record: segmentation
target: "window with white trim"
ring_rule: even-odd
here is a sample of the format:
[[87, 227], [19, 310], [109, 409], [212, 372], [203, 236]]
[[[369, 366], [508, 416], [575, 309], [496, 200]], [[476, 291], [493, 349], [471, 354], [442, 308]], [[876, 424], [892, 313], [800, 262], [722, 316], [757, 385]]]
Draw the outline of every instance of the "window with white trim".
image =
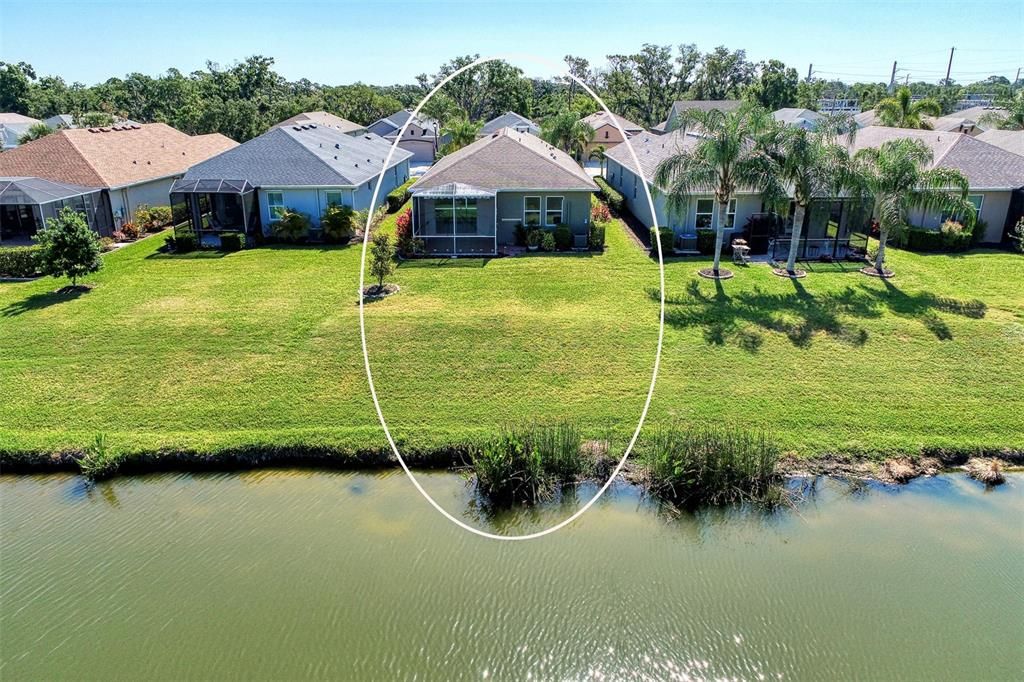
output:
[[325, 191], [325, 199], [327, 206], [342, 206], [342, 191]]
[[525, 196], [524, 201], [523, 223], [525, 227], [529, 228], [534, 227], [539, 227], [541, 224], [541, 198], [538, 196]]
[[286, 210], [283, 198], [283, 192], [279, 191], [271, 191], [267, 193], [267, 199], [270, 219], [273, 221], [280, 219]]
[[726, 213], [725, 226], [726, 229], [733, 229], [735, 222], [735, 218], [737, 207], [737, 199], [731, 199], [728, 204]]
[[555, 226], [560, 225], [563, 221], [563, 197], [557, 196], [550, 196], [545, 198], [545, 226]]
[[699, 229], [709, 229], [713, 226], [714, 199], [698, 199], [696, 202], [695, 227]]

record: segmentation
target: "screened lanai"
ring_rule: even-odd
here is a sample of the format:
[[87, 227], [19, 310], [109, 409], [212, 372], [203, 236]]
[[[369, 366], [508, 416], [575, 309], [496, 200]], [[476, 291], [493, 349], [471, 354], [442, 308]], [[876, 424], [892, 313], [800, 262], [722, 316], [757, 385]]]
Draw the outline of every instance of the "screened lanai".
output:
[[36, 232], [44, 226], [47, 219], [54, 218], [63, 207], [70, 207], [85, 216], [87, 223], [102, 236], [109, 236], [113, 229], [109, 200], [104, 190], [57, 182], [35, 177], [0, 177], [0, 242], [8, 245], [29, 244]]
[[175, 226], [187, 223], [201, 242], [204, 236], [211, 238], [222, 232], [239, 232], [251, 234], [261, 229], [256, 190], [247, 180], [202, 179], [185, 181], [180, 179], [171, 187], [171, 206]]
[[460, 255], [492, 255], [497, 253], [497, 205], [495, 192], [461, 183], [450, 183], [413, 193], [413, 237], [422, 240], [426, 254], [455, 256]]

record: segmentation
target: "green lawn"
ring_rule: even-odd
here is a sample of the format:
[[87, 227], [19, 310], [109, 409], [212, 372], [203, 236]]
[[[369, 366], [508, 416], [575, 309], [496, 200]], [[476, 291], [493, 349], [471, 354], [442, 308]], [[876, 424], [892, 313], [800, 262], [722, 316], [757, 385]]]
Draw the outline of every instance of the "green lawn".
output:
[[[71, 299], [51, 293], [62, 282], [0, 283], [0, 450], [9, 454], [83, 446], [102, 431], [115, 448], [137, 451], [174, 448], [214, 451], [235, 446], [309, 444], [342, 448], [377, 447], [383, 443], [363, 372], [356, 301], [359, 248], [260, 248], [232, 254], [162, 255], [158, 236], [109, 254], [92, 291]], [[889, 263], [899, 275], [890, 282], [826, 268], [797, 283], [774, 277], [766, 266], [750, 266], [719, 286], [694, 274], [705, 261], [681, 260], [666, 264], [668, 304], [662, 367], [649, 418], [770, 428], [787, 449], [806, 455], [1024, 446], [1024, 257], [996, 252], [923, 256], [892, 250]], [[628, 434], [638, 419], [652, 368], [657, 336], [657, 267], [617, 228], [609, 232], [606, 254], [404, 262], [394, 277], [402, 292], [367, 307], [368, 337], [380, 401], [396, 436], [415, 446], [432, 447], [493, 431], [499, 425], [573, 417], [592, 433], [609, 426]]]

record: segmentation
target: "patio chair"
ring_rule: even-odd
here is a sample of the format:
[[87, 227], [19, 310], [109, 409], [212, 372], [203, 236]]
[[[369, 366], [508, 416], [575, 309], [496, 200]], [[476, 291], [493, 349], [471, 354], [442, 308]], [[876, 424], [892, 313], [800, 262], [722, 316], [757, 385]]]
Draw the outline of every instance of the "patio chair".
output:
[[745, 265], [750, 263], [750, 249], [745, 240], [737, 239], [732, 242], [733, 261], [737, 264], [741, 264]]

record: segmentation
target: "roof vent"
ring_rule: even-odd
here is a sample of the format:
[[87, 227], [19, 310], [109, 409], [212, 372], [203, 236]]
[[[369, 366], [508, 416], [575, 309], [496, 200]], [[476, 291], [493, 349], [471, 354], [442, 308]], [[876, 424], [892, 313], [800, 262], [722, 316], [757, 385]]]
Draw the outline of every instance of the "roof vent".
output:
[[294, 126], [293, 125], [293, 130], [297, 131], [301, 130], [300, 126], [296, 126], [298, 125]]
[[309, 124], [309, 128], [314, 129], [315, 129], [318, 127], [314, 124]]
[[91, 133], [97, 133], [100, 131], [96, 128], [90, 128], [87, 130]]
[[340, 145], [341, 144], [337, 143], [334, 145], [335, 149], [340, 149]]

